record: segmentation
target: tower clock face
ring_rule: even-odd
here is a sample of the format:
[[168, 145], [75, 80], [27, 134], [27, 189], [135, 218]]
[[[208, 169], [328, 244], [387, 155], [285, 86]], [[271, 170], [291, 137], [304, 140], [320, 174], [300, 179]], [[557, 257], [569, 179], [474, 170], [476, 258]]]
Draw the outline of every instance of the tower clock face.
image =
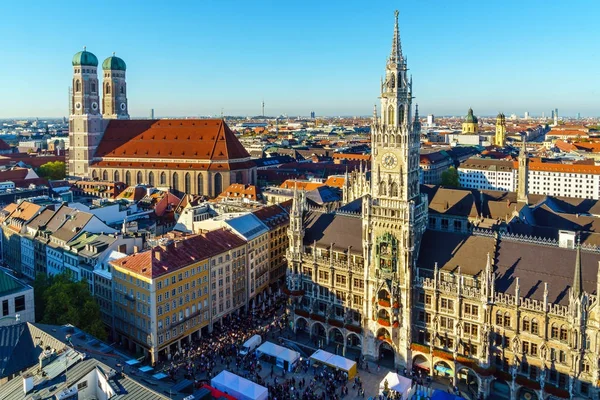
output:
[[124, 110], [126, 109], [126, 105], [125, 103], [121, 103], [120, 106], [121, 110], [125, 111]]
[[75, 107], [77, 110], [81, 109], [82, 106], [80, 102], [76, 102], [78, 103], [75, 103]]
[[95, 102], [94, 101], [91, 105], [91, 106], [93, 110], [97, 110], [98, 108], [98, 104]]
[[382, 163], [385, 168], [390, 169], [391, 169], [398, 165], [398, 160], [396, 155], [392, 153], [387, 153], [383, 155], [382, 159]]

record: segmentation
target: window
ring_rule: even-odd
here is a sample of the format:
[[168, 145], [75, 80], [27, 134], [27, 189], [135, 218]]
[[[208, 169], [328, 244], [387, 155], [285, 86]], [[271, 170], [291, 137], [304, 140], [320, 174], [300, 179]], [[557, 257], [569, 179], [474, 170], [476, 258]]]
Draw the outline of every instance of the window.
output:
[[502, 326], [503, 324], [503, 316], [501, 312], [499, 310], [496, 314], [496, 325]]
[[19, 296], [14, 299], [15, 312], [19, 312], [25, 310], [25, 296], [23, 295], [24, 296]]
[[440, 317], [440, 327], [446, 329], [450, 330], [453, 329], [453, 320], [452, 318], [442, 317], [444, 316]]
[[509, 313], [507, 311], [504, 315], [504, 326], [506, 327], [510, 327], [511, 325], [511, 318]]
[[7, 316], [9, 313], [9, 307], [8, 300], [3, 300], [2, 305], [2, 316]]
[[336, 274], [336, 284], [340, 285], [345, 287], [346, 285], [347, 277], [343, 275], [340, 275]]
[[453, 312], [454, 307], [453, 306], [453, 300], [444, 298], [442, 298], [441, 301], [441, 309], [447, 312]]
[[530, 330], [530, 321], [528, 317], [524, 317], [522, 324], [522, 329], [525, 331], [529, 332]]
[[559, 331], [557, 326], [556, 324], [552, 324], [551, 329], [551, 338], [554, 339], [558, 339], [559, 335]]
[[563, 326], [561, 326], [560, 331], [560, 340], [564, 342], [566, 342], [568, 339], [568, 334], [567, 329]]
[[534, 317], [531, 322], [531, 333], [536, 335], [539, 334], [539, 326], [538, 322]]
[[87, 381], [83, 381], [77, 384], [77, 388], [78, 390], [82, 390], [87, 388]]
[[469, 304], [465, 304], [464, 313], [465, 311], [465, 316], [468, 316], [472, 318], [477, 318], [478, 316], [478, 306]]

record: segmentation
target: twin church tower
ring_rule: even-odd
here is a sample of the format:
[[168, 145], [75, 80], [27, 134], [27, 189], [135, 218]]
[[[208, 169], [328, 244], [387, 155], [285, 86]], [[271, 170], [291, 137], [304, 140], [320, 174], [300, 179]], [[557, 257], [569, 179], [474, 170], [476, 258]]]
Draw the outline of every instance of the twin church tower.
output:
[[122, 59], [114, 55], [105, 59], [102, 65], [103, 81], [100, 87], [98, 79], [98, 60], [96, 56], [85, 49], [75, 54], [72, 61], [73, 70], [72, 93], [69, 126], [69, 142], [68, 176], [89, 176], [89, 167], [108, 122], [112, 119], [129, 119], [127, 99], [126, 74], [126, 64]]

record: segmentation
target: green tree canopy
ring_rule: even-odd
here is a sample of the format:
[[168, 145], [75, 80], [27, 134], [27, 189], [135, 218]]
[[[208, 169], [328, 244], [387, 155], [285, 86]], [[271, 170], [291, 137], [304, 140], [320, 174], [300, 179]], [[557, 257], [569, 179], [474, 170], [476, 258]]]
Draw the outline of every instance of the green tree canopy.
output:
[[441, 178], [441, 185], [447, 187], [458, 188], [459, 186], [459, 178], [457, 169], [454, 167], [450, 167], [450, 168], [442, 173]]
[[60, 161], [49, 162], [44, 164], [39, 167], [37, 173], [42, 177], [51, 180], [61, 180], [65, 178], [66, 169], [65, 167], [65, 163]]
[[36, 321], [41, 323], [57, 325], [71, 324], [101, 340], [107, 340], [107, 334], [101, 318], [100, 309], [90, 292], [87, 281], [74, 282], [68, 274], [62, 274], [51, 277], [39, 273], [34, 283], [35, 303]]

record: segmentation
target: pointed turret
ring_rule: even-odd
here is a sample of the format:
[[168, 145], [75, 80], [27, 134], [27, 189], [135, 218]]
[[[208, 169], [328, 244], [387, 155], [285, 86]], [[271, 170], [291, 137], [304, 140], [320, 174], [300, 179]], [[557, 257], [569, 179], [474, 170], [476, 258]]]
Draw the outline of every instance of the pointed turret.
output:
[[393, 39], [391, 52], [390, 57], [390, 62], [399, 63], [403, 62], [403, 57], [402, 53], [401, 42], [399, 31], [398, 17], [399, 13], [397, 9], [395, 12], [395, 23]]
[[374, 104], [373, 113], [373, 124], [377, 124], [378, 119], [377, 112], [377, 108], [376, 104]]
[[413, 124], [413, 133], [418, 134], [420, 134], [421, 128], [421, 124], [419, 118], [418, 107], [418, 103], [415, 108], [415, 114]]
[[576, 251], [576, 255], [575, 268], [573, 284], [572, 289], [573, 296], [577, 298], [581, 297], [582, 291], [582, 281], [581, 258], [581, 246], [579, 236], [577, 240]]

